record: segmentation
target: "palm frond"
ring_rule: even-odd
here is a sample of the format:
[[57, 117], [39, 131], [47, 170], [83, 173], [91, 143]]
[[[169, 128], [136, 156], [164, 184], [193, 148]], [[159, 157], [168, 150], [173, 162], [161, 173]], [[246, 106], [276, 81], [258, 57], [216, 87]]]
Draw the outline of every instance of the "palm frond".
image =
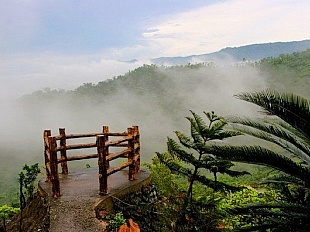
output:
[[304, 139], [298, 137], [290, 131], [280, 125], [274, 123], [267, 120], [262, 121], [261, 119], [253, 120], [248, 118], [232, 117], [228, 120], [233, 123], [231, 124], [234, 129], [241, 132], [276, 144], [289, 151], [308, 165], [310, 165], [310, 148], [304, 143]]
[[270, 132], [282, 139], [287, 141], [295, 146], [303, 152], [307, 154], [308, 158], [310, 155], [310, 141], [305, 134], [297, 130], [289, 124], [282, 120], [276, 119], [264, 119], [264, 121], [274, 126], [274, 128], [278, 128], [276, 132]]
[[279, 173], [281, 174], [272, 175], [274, 176], [269, 176], [265, 178], [261, 181], [259, 182], [262, 184], [270, 184], [270, 183], [278, 185], [281, 184], [293, 184], [299, 187], [303, 187], [305, 183], [298, 178], [294, 177], [294, 176], [283, 173]]
[[286, 232], [309, 232], [308, 227], [308, 225], [293, 225], [286, 221], [276, 220], [272, 218], [269, 218], [269, 221], [256, 225], [245, 226], [241, 228], [234, 229], [234, 231], [239, 232], [246, 232], [251, 231], [255, 232], [260, 231], [266, 231], [281, 232], [285, 231]]
[[[245, 214], [249, 213], [254, 214], [262, 214], [267, 213], [271, 214], [276, 213], [281, 213], [279, 212], [286, 213], [285, 217], [290, 215], [293, 216], [297, 214], [301, 214], [299, 216], [305, 217], [309, 218], [308, 214], [310, 213], [310, 207], [307, 205], [303, 205], [295, 203], [290, 203], [281, 202], [277, 203], [250, 203], [244, 206], [240, 207], [236, 207], [229, 210], [235, 214]], [[286, 210], [284, 211], [265, 211], [269, 209], [277, 209]], [[260, 211], [260, 210], [264, 210], [264, 211]], [[284, 216], [284, 214], [281, 215]]]
[[250, 175], [252, 174], [246, 171], [238, 171], [230, 170], [226, 170], [224, 173], [228, 175], [233, 177], [237, 177], [245, 175]]
[[239, 99], [256, 104], [256, 105], [260, 106], [270, 114], [275, 115], [279, 117], [288, 123], [293, 127], [299, 130], [306, 135], [309, 140], [310, 136], [310, 104], [308, 100], [292, 93], [280, 93], [273, 90], [268, 89], [263, 91], [252, 93], [242, 93], [234, 95]]
[[275, 124], [281, 126], [283, 128], [284, 128], [304, 141], [307, 140], [308, 142], [308, 138], [305, 135], [305, 134], [300, 131], [292, 126], [288, 123], [281, 119], [277, 117], [266, 117], [262, 119], [264, 121], [271, 124]]
[[290, 159], [265, 148], [258, 146], [243, 146], [217, 145], [213, 144], [213, 145], [206, 146], [204, 150], [206, 153], [210, 153], [220, 158], [232, 161], [239, 162], [255, 164], [267, 166], [284, 172], [295, 176], [305, 182], [310, 187], [310, 181], [308, 177], [310, 174], [310, 169], [306, 168], [301, 165], [296, 163]]
[[244, 226], [235, 230], [236, 231], [255, 231], [265, 229], [274, 229], [271, 231], [306, 231], [306, 228], [309, 228], [310, 224], [309, 217], [310, 208], [306, 206], [299, 204], [276, 203], [270, 204], [265, 204], [260, 203], [256, 204], [248, 204], [242, 207], [237, 207], [233, 209], [228, 209], [227, 212], [234, 215], [249, 215], [253, 217], [259, 217], [261, 222], [262, 223], [256, 223], [256, 225], [250, 225]]
[[[296, 142], [296, 140], [298, 140], [297, 131], [292, 127], [287, 124], [286, 125], [282, 123], [278, 120], [277, 121], [268, 119], [267, 118], [263, 119], [251, 119], [246, 117], [240, 118], [242, 117], [231, 117], [230, 116], [229, 121], [233, 123], [232, 125], [234, 129], [234, 124], [239, 124], [265, 132], [269, 134], [280, 138], [284, 140], [286, 140], [293, 144], [297, 146], [301, 146], [300, 144], [305, 141], [304, 140], [305, 138], [302, 133], [298, 133], [299, 136], [301, 136], [300, 141]], [[262, 139], [268, 139], [268, 137], [267, 136]], [[306, 153], [309, 149], [310, 148], [304, 150], [306, 150]], [[247, 130], [250, 134], [249, 130]], [[242, 130], [242, 128], [239, 129]]]
[[310, 141], [306, 135], [301, 131], [296, 128], [295, 128], [291, 125], [285, 121], [277, 117], [265, 117], [262, 119], [260, 119], [264, 122], [272, 125], [276, 125], [279, 126], [287, 131], [289, 131], [291, 135], [292, 134], [299, 138], [300, 140], [301, 141], [306, 144], [306, 146], [310, 147]]

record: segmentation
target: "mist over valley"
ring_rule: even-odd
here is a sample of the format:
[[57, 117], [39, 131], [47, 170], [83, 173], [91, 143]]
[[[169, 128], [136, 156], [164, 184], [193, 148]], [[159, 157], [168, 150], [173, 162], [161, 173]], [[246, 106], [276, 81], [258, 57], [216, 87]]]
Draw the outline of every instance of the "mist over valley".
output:
[[[13, 190], [5, 188], [7, 181], [12, 181], [12, 189], [16, 188], [13, 183], [17, 183], [17, 174], [25, 163], [40, 163], [42, 168], [44, 164], [42, 135], [44, 129], [52, 129], [52, 135], [58, 134], [58, 128], [66, 128], [67, 133], [101, 132], [103, 125], [108, 125], [111, 131], [120, 132], [133, 125], [139, 125], [141, 137], [141, 156], [142, 162], [151, 162], [156, 151], [162, 152], [166, 150], [166, 136], [174, 137], [174, 131], [178, 130], [189, 133], [189, 124], [185, 117], [189, 115], [189, 109], [201, 115], [203, 111], [213, 111], [220, 116], [241, 115], [254, 117], [259, 115], [259, 108], [236, 99], [233, 95], [243, 92], [259, 91], [270, 87], [281, 91], [294, 92], [309, 98], [308, 88], [310, 79], [309, 65], [310, 61], [309, 50], [307, 51], [290, 55], [282, 55], [276, 58], [267, 58], [260, 61], [252, 62], [235, 63], [228, 65], [223, 65], [212, 63], [202, 63], [172, 66], [161, 66], [153, 64], [145, 64], [119, 75], [112, 76], [106, 80], [86, 82], [73, 88], [65, 89], [66, 83], [62, 82], [65, 88], [46, 88], [14, 98], [10, 95], [6, 96], [2, 93], [1, 104], [2, 112], [1, 116], [0, 133], [1, 140], [0, 145], [0, 165], [1, 173], [0, 188], [4, 193]], [[68, 162], [69, 169], [85, 168], [88, 163], [95, 168], [97, 160]], [[26, 88], [25, 83], [21, 82], [20, 88]], [[298, 61], [303, 59], [303, 63]], [[70, 81], [72, 86], [74, 81]], [[18, 85], [17, 81], [14, 85]]]
[[82, 1], [22, 1], [1, 1], [0, 17], [0, 231], [110, 231], [114, 230], [169, 231], [308, 231], [310, 204], [310, 110], [310, 39], [309, 15], [310, 0], [292, 1], [245, 0], [171, 1], [100, 1], [96, 0]]

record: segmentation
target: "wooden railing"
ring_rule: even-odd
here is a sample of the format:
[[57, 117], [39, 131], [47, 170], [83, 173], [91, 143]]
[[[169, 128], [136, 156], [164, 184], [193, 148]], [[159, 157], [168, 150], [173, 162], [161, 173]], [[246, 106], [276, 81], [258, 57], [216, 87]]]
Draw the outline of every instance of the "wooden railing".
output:
[[[133, 181], [136, 177], [136, 173], [140, 171], [140, 143], [138, 126], [134, 126], [130, 128], [127, 128], [127, 132], [109, 132], [108, 126], [103, 126], [103, 131], [99, 133], [77, 134], [66, 134], [64, 128], [59, 128], [59, 135], [55, 136], [51, 136], [51, 130], [45, 130], [43, 135], [44, 143], [44, 152], [46, 172], [46, 181], [52, 183], [52, 197], [60, 197], [60, 186], [59, 179], [58, 164], [61, 163], [62, 174], [68, 174], [68, 170], [67, 161], [81, 160], [84, 159], [98, 158], [99, 174], [99, 195], [105, 195], [108, 191], [108, 184], [107, 182], [108, 176], [129, 166], [129, 172], [128, 179]], [[93, 148], [97, 147], [97, 153], [93, 154], [67, 156], [67, 150]], [[86, 138], [88, 137], [96, 137], [96, 141], [92, 143], [84, 143], [67, 145], [67, 139]], [[127, 161], [116, 167], [110, 167], [110, 161], [118, 158], [127, 158]], [[124, 147], [125, 149], [119, 152], [112, 153], [108, 152], [110, 147]], [[111, 137], [122, 137], [115, 140], [111, 140]], [[58, 157], [58, 152], [60, 152], [60, 157]]]

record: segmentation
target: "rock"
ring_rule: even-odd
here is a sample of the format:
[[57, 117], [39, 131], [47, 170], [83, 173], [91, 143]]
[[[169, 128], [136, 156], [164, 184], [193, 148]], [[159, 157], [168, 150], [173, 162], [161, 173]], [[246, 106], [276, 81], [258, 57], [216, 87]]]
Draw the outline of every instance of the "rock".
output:
[[113, 199], [113, 208], [114, 212], [122, 212], [125, 218], [129, 219], [130, 218], [139, 224], [141, 232], [153, 232], [154, 230], [153, 226], [155, 221], [157, 221], [157, 209], [154, 203], [158, 201], [158, 196], [155, 184], [150, 184], [147, 186], [145, 186], [136, 192], [122, 196], [120, 199], [116, 198]]

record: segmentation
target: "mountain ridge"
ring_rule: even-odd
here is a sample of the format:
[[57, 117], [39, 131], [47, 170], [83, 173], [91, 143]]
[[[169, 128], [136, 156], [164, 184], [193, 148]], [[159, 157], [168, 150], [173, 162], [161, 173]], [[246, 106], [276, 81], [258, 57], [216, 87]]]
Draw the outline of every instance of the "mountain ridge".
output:
[[276, 57], [282, 54], [290, 54], [294, 52], [299, 52], [304, 51], [310, 48], [310, 39], [305, 40], [285, 42], [275, 42], [254, 44], [246, 45], [238, 47], [227, 47], [215, 52], [197, 55], [184, 56], [170, 57], [162, 57], [151, 59], [151, 62], [158, 65], [184, 65], [190, 63], [200, 63], [204, 62], [223, 63], [229, 63], [245, 61], [257, 61], [264, 58], [271, 57]]

